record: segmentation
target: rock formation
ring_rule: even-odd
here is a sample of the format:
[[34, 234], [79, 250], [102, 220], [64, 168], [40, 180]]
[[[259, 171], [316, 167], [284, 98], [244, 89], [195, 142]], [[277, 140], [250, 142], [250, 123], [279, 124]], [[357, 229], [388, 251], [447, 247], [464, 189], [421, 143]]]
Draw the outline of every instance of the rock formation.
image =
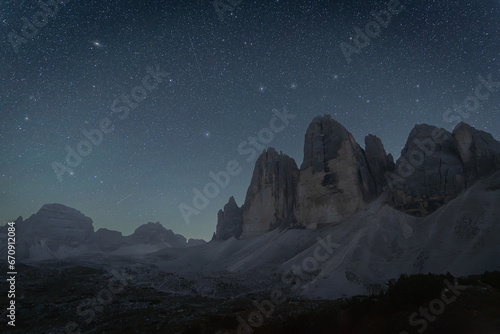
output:
[[[94, 233], [93, 220], [79, 211], [61, 204], [45, 204], [37, 213], [24, 220], [20, 216], [16, 221], [16, 258], [20, 260], [27, 259], [40, 259], [62, 258], [90, 252], [111, 252], [123, 247], [133, 247], [139, 245], [152, 245], [162, 247], [170, 247], [183, 248], [198, 245], [205, 241], [192, 239], [188, 243], [185, 237], [166, 229], [159, 223], [150, 223], [139, 226], [131, 236], [123, 236], [121, 232], [110, 230], [103, 228]], [[6, 238], [0, 238], [0, 253], [6, 254], [7, 250]], [[0, 236], [7, 235], [7, 225], [0, 227]]]
[[149, 222], [140, 226], [135, 230], [133, 234], [127, 237], [134, 244], [142, 243], [146, 244], [157, 245], [164, 245], [168, 247], [181, 248], [187, 246], [186, 238], [182, 235], [176, 234], [172, 231], [163, 227], [159, 222], [153, 223], [154, 222]]
[[117, 249], [123, 245], [124, 238], [121, 232], [107, 229], [105, 228], [101, 228], [95, 232], [92, 238], [92, 242], [96, 249], [99, 249], [104, 252], [108, 251], [112, 251]]
[[60, 204], [45, 204], [37, 213], [29, 217], [24, 223], [27, 225], [31, 224], [36, 232], [42, 236], [55, 237], [63, 233], [68, 242], [81, 242], [87, 239], [94, 231], [93, 223], [92, 219], [86, 216], [77, 210]]
[[367, 137], [368, 156], [346, 129], [329, 115], [321, 117], [315, 117], [307, 129], [305, 137], [304, 150], [304, 160], [301, 166], [296, 214], [299, 224], [310, 228], [314, 228], [321, 225], [335, 223], [345, 220], [364, 207], [366, 203], [381, 193], [385, 182], [383, 174], [387, 168], [391, 168], [392, 162], [392, 157], [387, 156], [379, 139], [373, 136]]
[[16, 256], [19, 258], [28, 258], [33, 251], [41, 246], [49, 252], [56, 252], [61, 248], [70, 249], [75, 248], [89, 239], [94, 232], [93, 224], [92, 220], [84, 215], [79, 211], [69, 207], [59, 204], [45, 204], [39, 211], [23, 221], [21, 216], [16, 221]]
[[489, 134], [475, 129], [464, 123], [459, 123], [455, 128], [452, 134], [445, 130], [425, 124], [415, 126], [410, 134], [393, 173], [387, 173], [391, 186], [394, 206], [398, 209], [416, 216], [425, 216], [431, 213], [448, 201], [456, 197], [478, 180], [488, 176], [500, 170], [500, 143]]
[[370, 170], [376, 186], [374, 194], [377, 196], [382, 193], [387, 183], [385, 177], [385, 173], [393, 171], [395, 165], [392, 154], [387, 154], [381, 141], [378, 137], [370, 134], [365, 137], [365, 156]]
[[462, 122], [455, 127], [453, 134], [453, 140], [460, 156], [465, 172], [466, 186], [469, 187], [478, 179], [486, 177], [500, 170], [500, 142], [496, 141], [491, 134], [478, 130]]
[[201, 239], [196, 239], [190, 238], [187, 242], [187, 247], [194, 247], [203, 245], [207, 242], [205, 240]]
[[394, 173], [388, 173], [395, 208], [417, 216], [424, 216], [432, 212], [449, 200], [455, 197], [465, 189], [465, 183], [463, 167], [451, 134], [446, 130], [425, 124], [420, 124], [413, 128], [401, 153], [401, 157], [397, 160]]
[[235, 199], [231, 196], [227, 204], [225, 205], [223, 210], [219, 210], [218, 215], [218, 219], [217, 223], [216, 232], [213, 239], [216, 240], [226, 240], [234, 236], [238, 238], [242, 234], [243, 210], [236, 203]]
[[259, 156], [256, 162], [251, 182], [247, 192], [245, 202], [243, 206], [243, 218], [242, 237], [247, 237], [261, 234], [275, 228], [282, 227], [292, 227], [296, 225], [296, 219], [294, 215], [294, 209], [296, 204], [297, 188], [299, 177], [299, 171], [295, 162], [292, 158], [282, 153], [278, 153], [275, 149], [270, 148]]
[[231, 237], [244, 238], [259, 235], [276, 228], [298, 227], [313, 228], [344, 221], [358, 212], [369, 203], [385, 192], [392, 206], [399, 210], [415, 216], [426, 216], [463, 192], [478, 180], [487, 177], [500, 170], [500, 143], [489, 134], [462, 123], [458, 124], [452, 133], [436, 127], [425, 124], [416, 125], [410, 134], [398, 160], [394, 163], [392, 155], [387, 154], [380, 139], [373, 135], [366, 136], [364, 151], [350, 133], [329, 115], [315, 117], [306, 130], [304, 145], [304, 159], [299, 171], [293, 159], [270, 148], [258, 158], [244, 204], [240, 209], [233, 199], [219, 212], [217, 228], [214, 239], [225, 240]]

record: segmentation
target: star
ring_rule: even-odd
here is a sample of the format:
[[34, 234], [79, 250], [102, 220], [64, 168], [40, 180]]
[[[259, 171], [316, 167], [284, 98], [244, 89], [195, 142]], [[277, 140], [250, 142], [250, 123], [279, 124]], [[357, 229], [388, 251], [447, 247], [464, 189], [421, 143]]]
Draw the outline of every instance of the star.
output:
[[[385, 21], [380, 8], [357, 1], [348, 5], [325, 0], [318, 6], [289, 6], [289, 2], [273, 0], [264, 6], [270, 10], [240, 11], [246, 18], [228, 30], [235, 15], [230, 16], [225, 4], [239, 2], [235, 0], [216, 0], [222, 6], [206, 8], [208, 13], [183, 16], [182, 2], [159, 7], [157, 11], [125, 1], [117, 1], [112, 8], [104, 4], [89, 14], [84, 3], [75, 3], [57, 14], [56, 20], [71, 17], [73, 27], [50, 21], [46, 28], [25, 30], [21, 25], [45, 21], [35, 10], [19, 6], [24, 0], [0, 11], [0, 25], [20, 37], [8, 41], [2, 57], [7, 80], [0, 80], [0, 110], [8, 117], [0, 131], [0, 138], [10, 143], [0, 146], [0, 164], [10, 186], [0, 189], [8, 203], [0, 208], [0, 220], [37, 211], [39, 207], [27, 206], [32, 198], [37, 203], [51, 200], [79, 208], [94, 207], [96, 212], [84, 212], [102, 227], [116, 225], [121, 232], [130, 234], [141, 224], [139, 198], [148, 198], [148, 211], [158, 210], [158, 221], [170, 224], [175, 233], [200, 234], [211, 239], [219, 211], [228, 196], [237, 195], [242, 203], [254, 166], [242, 169], [242, 176], [231, 180], [232, 190], [221, 191], [210, 206], [190, 216], [193, 225], [187, 225], [179, 207], [182, 202], [192, 207], [194, 186], [202, 187], [211, 181], [208, 174], [221, 161], [216, 155], [241, 162], [238, 153], [256, 150], [259, 155], [260, 147], [277, 146], [295, 159], [302, 159], [303, 134], [314, 117], [329, 113], [360, 138], [372, 131], [381, 138], [387, 152], [398, 157], [412, 127], [417, 120], [453, 131], [454, 125], [443, 118], [444, 108], [452, 110], [447, 119], [465, 118], [453, 108], [474, 96], [474, 89], [482, 82], [479, 76], [493, 84], [500, 80], [495, 36], [497, 1], [475, 1], [474, 10], [487, 16], [466, 15], [468, 8], [459, 6], [448, 13], [446, 2], [433, 4], [438, 15], [429, 17], [430, 4], [414, 1], [411, 18], [407, 8], [374, 38], [376, 31], [366, 31], [365, 25], [375, 19], [371, 11]], [[500, 111], [495, 93], [482, 103], [483, 112], [473, 113], [478, 129], [490, 129], [496, 139], [500, 139]], [[131, 210], [110, 210], [103, 198], [118, 200], [135, 191], [134, 200], [125, 202]], [[266, 127], [283, 128], [273, 109], [280, 111], [286, 106], [288, 115], [296, 115], [282, 131], [271, 134]], [[315, 29], [312, 35], [310, 27], [302, 26], [303, 15], [311, 15]], [[423, 26], [433, 23], [432, 34], [413, 34]], [[184, 166], [194, 157], [207, 163]], [[26, 204], [21, 201], [25, 189], [31, 191]], [[485, 96], [491, 92], [484, 86], [477, 92]], [[445, 42], [453, 52], [437, 47]], [[221, 10], [224, 14], [224, 23], [218, 21]], [[24, 42], [23, 34], [34, 35]], [[40, 167], [40, 173], [33, 173], [34, 166]], [[26, 14], [30, 22], [19, 19]], [[246, 140], [250, 135], [256, 143]]]
[[102, 48], [100, 47], [105, 47], [103, 44], [98, 41], [93, 41], [92, 43], [95, 47]]

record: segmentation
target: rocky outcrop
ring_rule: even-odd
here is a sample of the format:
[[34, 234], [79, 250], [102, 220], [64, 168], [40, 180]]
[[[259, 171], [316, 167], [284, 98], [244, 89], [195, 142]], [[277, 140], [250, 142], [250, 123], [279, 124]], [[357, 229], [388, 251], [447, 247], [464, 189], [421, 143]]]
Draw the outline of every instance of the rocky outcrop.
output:
[[306, 132], [304, 148], [304, 160], [299, 170], [294, 160], [288, 156], [271, 148], [263, 152], [256, 162], [252, 178], [241, 214], [233, 199], [223, 210], [219, 211], [217, 229], [214, 239], [224, 240], [232, 236], [245, 238], [262, 234], [275, 228], [298, 227], [314, 228], [320, 225], [343, 221], [358, 211], [367, 203], [381, 194], [387, 183], [383, 172], [394, 169], [394, 163], [391, 155], [387, 155], [380, 139], [371, 135], [366, 138], [366, 152], [358, 145], [352, 135], [339, 123], [332, 119], [329, 115], [313, 119]]
[[342, 148], [349, 150], [353, 156], [357, 154], [362, 155], [359, 146], [356, 142], [351, 134], [338, 122], [332, 119], [330, 115], [316, 116], [306, 130], [304, 145], [304, 159], [300, 169], [305, 170], [312, 167], [312, 172], [329, 172], [328, 162], [339, 157], [343, 153]]
[[112, 251], [117, 249], [122, 246], [123, 246], [124, 238], [121, 232], [104, 228], [101, 228], [95, 232], [92, 238], [92, 243], [95, 248], [99, 249], [104, 252], [108, 251]]
[[37, 213], [29, 217], [23, 224], [32, 225], [34, 230], [42, 236], [53, 237], [63, 234], [68, 241], [73, 242], [81, 242], [88, 238], [94, 231], [93, 223], [92, 219], [86, 216], [79, 211], [61, 204], [45, 204]]
[[171, 229], [166, 229], [160, 222], [152, 223], [154, 222], [149, 222], [140, 226], [136, 229], [132, 235], [125, 237], [130, 245], [145, 244], [163, 246], [174, 248], [182, 248], [201, 245], [205, 243], [205, 241], [201, 239], [191, 239], [187, 240], [183, 235], [174, 233]]
[[242, 236], [243, 238], [262, 234], [272, 229], [277, 228], [291, 227], [296, 225], [297, 221], [294, 215], [294, 209], [296, 204], [297, 188], [299, 177], [299, 171], [295, 162], [292, 158], [281, 152], [279, 154], [274, 148], [270, 148], [263, 152], [256, 162], [251, 182], [247, 192], [245, 202], [243, 206], [243, 215]]
[[223, 241], [221, 240], [226, 240], [234, 236], [234, 237], [238, 238], [242, 232], [243, 216], [243, 209], [239, 207], [236, 203], [235, 199], [231, 196], [227, 204], [225, 205], [223, 210], [219, 210], [218, 215], [218, 219], [217, 223], [216, 232], [213, 239]]
[[74, 249], [90, 239], [94, 232], [92, 219], [84, 215], [78, 210], [59, 204], [46, 204], [37, 212], [24, 221], [19, 217], [16, 221], [16, 256], [20, 259], [29, 258], [33, 252], [38, 252], [39, 248], [44, 248], [44, 253], [56, 253], [60, 249]]
[[500, 142], [496, 141], [491, 134], [476, 129], [462, 122], [455, 127], [453, 134], [453, 140], [458, 152], [465, 171], [466, 187], [470, 186], [477, 180], [488, 176], [500, 170]]
[[245, 238], [262, 234], [272, 229], [298, 226], [294, 211], [297, 195], [297, 187], [299, 180], [299, 170], [294, 160], [285, 154], [278, 152], [273, 148], [269, 148], [262, 153], [256, 161], [250, 185], [247, 191], [245, 201], [242, 207], [238, 207], [233, 196], [218, 214], [218, 220], [214, 240], [226, 240], [232, 237]]
[[30, 216], [27, 220], [22, 223], [26, 233], [35, 236], [37, 238], [45, 240], [46, 244], [51, 250], [56, 250], [63, 245], [70, 248], [77, 247], [91, 237], [94, 232], [93, 222], [92, 219], [86, 216], [79, 211], [61, 204], [46, 204], [35, 214]]
[[489, 134], [475, 129], [464, 123], [459, 123], [452, 133], [426, 124], [417, 125], [411, 132], [393, 173], [387, 174], [392, 191], [394, 206], [398, 209], [416, 216], [426, 216], [450, 200], [456, 197], [478, 180], [488, 176], [500, 170], [500, 143]]
[[312, 228], [345, 221], [383, 193], [395, 208], [415, 216], [427, 216], [441, 206], [459, 195], [478, 180], [500, 171], [500, 143], [489, 134], [461, 122], [452, 132], [425, 124], [416, 125], [411, 132], [398, 160], [395, 164], [392, 155], [387, 154], [380, 139], [373, 135], [366, 136], [364, 151], [349, 132], [329, 115], [315, 117], [307, 129], [305, 136], [303, 162], [298, 170], [293, 159], [270, 148], [261, 155], [256, 163], [252, 179], [243, 208], [238, 208], [233, 199], [219, 214], [218, 226], [215, 238], [221, 240], [234, 236], [244, 238], [258, 235], [279, 227], [301, 227]]
[[187, 242], [187, 247], [194, 247], [204, 245], [206, 243], [205, 240], [201, 239], [196, 239], [190, 238]]
[[360, 147], [351, 134], [339, 123], [332, 119], [329, 114], [322, 117], [315, 117], [307, 129], [305, 137], [304, 150], [304, 160], [301, 166], [300, 179], [298, 189], [298, 204], [295, 212], [300, 225], [312, 228], [325, 224], [329, 224], [345, 220], [364, 207], [366, 203], [381, 193], [385, 183], [383, 173], [391, 164], [391, 158], [386, 155], [380, 140], [375, 137], [368, 137], [369, 153], [368, 160], [364, 150]]
[[139, 243], [155, 245], [164, 245], [168, 247], [178, 248], [187, 247], [186, 239], [184, 236], [177, 234], [170, 230], [163, 227], [163, 225], [158, 222], [154, 223], [149, 221], [148, 223], [140, 226], [135, 230], [133, 234], [127, 237], [134, 244], [139, 244]]
[[[138, 227], [131, 236], [123, 236], [121, 232], [101, 228], [94, 233], [93, 221], [78, 210], [59, 204], [46, 204], [35, 214], [24, 220], [20, 217], [15, 221], [16, 233], [16, 259], [21, 260], [27, 259], [39, 260], [69, 257], [91, 252], [112, 252], [121, 248], [130, 251], [140, 251], [142, 246], [149, 245], [143, 249], [151, 249], [150, 245], [154, 246], [183, 248], [202, 244], [205, 241], [192, 239], [188, 243], [185, 237], [166, 229], [159, 223], [149, 223]], [[0, 238], [0, 254], [7, 254], [7, 238], [8, 226], [1, 226], [0, 231], [0, 236], [5, 235], [5, 238]]]
[[394, 172], [387, 174], [392, 192], [394, 206], [400, 210], [416, 216], [426, 216], [448, 201], [464, 191], [465, 187], [464, 170], [451, 134], [446, 130], [425, 124], [420, 124], [413, 128], [401, 153], [401, 157], [397, 160]]
[[365, 137], [365, 155], [371, 174], [374, 179], [375, 185], [375, 190], [374, 195], [377, 196], [381, 194], [386, 186], [387, 183], [385, 177], [385, 172], [393, 172], [395, 165], [393, 157], [391, 154], [387, 154], [381, 141], [378, 137], [370, 134]]

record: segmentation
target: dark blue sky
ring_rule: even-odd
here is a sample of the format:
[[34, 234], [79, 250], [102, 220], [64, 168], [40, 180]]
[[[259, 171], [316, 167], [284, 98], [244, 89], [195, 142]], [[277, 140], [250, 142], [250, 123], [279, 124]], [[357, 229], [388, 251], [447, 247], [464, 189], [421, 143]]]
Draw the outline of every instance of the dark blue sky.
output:
[[[233, 194], [238, 204], [242, 204], [255, 162], [237, 150], [248, 152], [248, 137], [266, 138], [263, 147], [272, 146], [292, 156], [301, 165], [305, 129], [314, 116], [329, 113], [351, 131], [361, 145], [366, 134], [373, 133], [381, 138], [387, 150], [397, 157], [415, 123], [430, 123], [450, 130], [459, 118], [500, 138], [500, 88], [480, 86], [481, 101], [474, 99], [474, 91], [481, 83], [480, 75], [486, 81], [500, 82], [500, 1], [401, 1], [402, 7], [395, 1], [221, 1], [217, 12], [212, 1], [68, 1], [57, 8], [47, 0], [47, 8], [34, 1], [0, 1], [1, 64], [0, 89], [0, 218], [2, 223], [21, 215], [26, 218], [46, 203], [60, 203], [76, 208], [92, 218], [96, 228], [104, 227], [130, 234], [136, 227], [149, 221], [160, 221], [164, 226], [188, 237], [209, 239], [215, 229], [217, 212]], [[179, 209], [181, 203], [193, 207], [194, 188], [201, 190], [212, 180], [208, 173], [226, 170], [229, 161], [236, 161], [241, 169], [209, 202], [186, 222]], [[284, 107], [294, 117], [277, 133], [267, 131], [275, 110], [282, 112]], [[379, 15], [379, 25], [369, 24], [368, 41], [357, 35], [382, 11], [390, 12], [392, 20], [382, 27], [388, 16]], [[87, 155], [65, 161], [69, 149]], [[453, 110], [453, 105], [461, 105], [466, 100], [471, 112]], [[62, 174], [59, 181], [54, 167]], [[348, 50], [350, 62], [342, 50]], [[93, 145], [84, 135], [92, 136]]]

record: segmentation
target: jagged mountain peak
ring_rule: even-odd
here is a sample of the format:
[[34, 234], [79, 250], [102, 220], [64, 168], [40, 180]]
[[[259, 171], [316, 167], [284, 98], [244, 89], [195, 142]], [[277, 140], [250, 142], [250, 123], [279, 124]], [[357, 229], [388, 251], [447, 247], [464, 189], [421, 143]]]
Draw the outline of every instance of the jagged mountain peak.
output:
[[241, 234], [245, 237], [260, 234], [272, 228], [294, 225], [296, 221], [293, 211], [295, 204], [299, 171], [295, 160], [282, 152], [278, 153], [274, 148], [269, 148], [262, 153], [256, 161], [250, 185], [248, 189], [243, 207], [242, 220], [249, 222], [243, 225]]
[[399, 210], [418, 216], [426, 216], [460, 194], [478, 180], [500, 170], [500, 144], [488, 133], [477, 130], [465, 123], [459, 123], [451, 133], [442, 128], [423, 123], [415, 125], [410, 132], [400, 157], [395, 163], [391, 154], [387, 154], [379, 137], [370, 134], [365, 137], [365, 150], [361, 148], [347, 129], [329, 115], [315, 116], [307, 128], [304, 141], [304, 159], [299, 171], [292, 158], [272, 148], [265, 150], [257, 160], [244, 205], [240, 209], [234, 204], [219, 213], [219, 226], [232, 226], [225, 230], [224, 239], [234, 236], [244, 238], [264, 233], [277, 227], [302, 227], [313, 228], [345, 221], [384, 192], [392, 205]]
[[242, 234], [242, 226], [243, 216], [242, 218], [243, 209], [238, 206], [233, 196], [231, 196], [228, 202], [224, 207], [223, 210], [219, 210], [217, 217], [217, 222], [216, 231], [214, 235], [213, 239], [218, 240], [224, 240], [228, 239], [233, 236], [238, 237]]
[[[167, 229], [158, 222], [151, 222], [138, 227], [131, 236], [123, 236], [121, 232], [102, 228], [94, 232], [93, 220], [76, 209], [61, 204], [53, 203], [44, 205], [24, 222], [20, 216], [16, 221], [17, 240], [16, 255], [18, 259], [39, 260], [70, 257], [92, 252], [112, 252], [122, 249], [129, 252], [145, 252], [166, 247], [184, 248], [190, 246], [200, 245], [203, 241], [194, 239], [188, 243], [186, 238]], [[0, 234], [7, 233], [7, 226], [0, 227]], [[0, 243], [0, 251], [6, 251], [7, 245]]]
[[331, 115], [316, 116], [307, 128], [304, 143], [304, 158], [300, 168], [302, 170], [312, 167], [314, 172], [318, 172], [327, 171], [326, 161], [330, 160], [337, 157], [341, 148], [347, 148], [343, 143], [348, 142], [352, 150], [357, 150], [358, 146], [350, 132], [341, 124], [332, 118]]
[[229, 199], [228, 203], [225, 205], [229, 205], [233, 207], [238, 207], [238, 206], [234, 197], [235, 196], [231, 196]]
[[295, 164], [295, 160], [286, 154], [281, 151], [278, 152], [275, 148], [271, 147], [268, 148], [262, 151], [261, 155], [257, 158], [257, 161], [263, 161], [270, 162], [282, 160], [282, 161], [287, 160], [293, 161]]

